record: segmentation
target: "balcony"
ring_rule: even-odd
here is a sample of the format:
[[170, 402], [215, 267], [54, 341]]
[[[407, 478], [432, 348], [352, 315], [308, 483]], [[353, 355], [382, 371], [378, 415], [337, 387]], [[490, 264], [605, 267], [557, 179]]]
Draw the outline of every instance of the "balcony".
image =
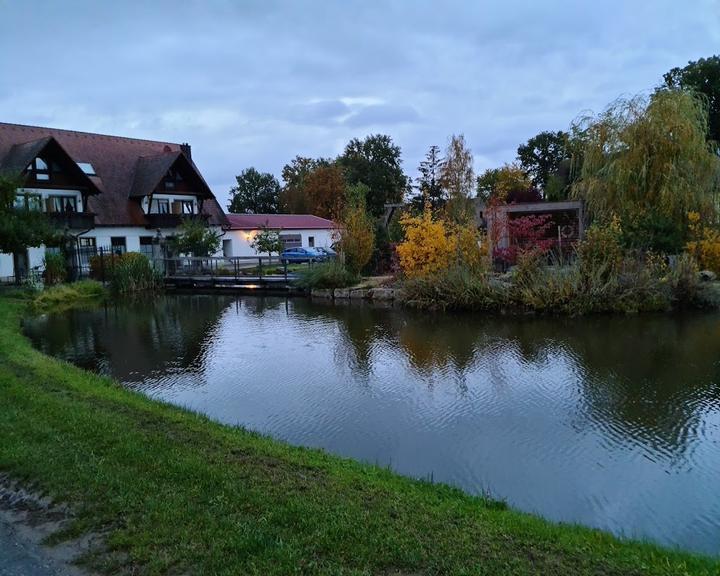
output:
[[59, 228], [65, 228], [77, 230], [85, 230], [95, 228], [95, 214], [88, 212], [48, 212], [47, 215], [52, 223]]
[[205, 222], [209, 219], [209, 215], [205, 214], [186, 214], [156, 213], [145, 214], [148, 228], [174, 228], [179, 226], [185, 220], [192, 220]]

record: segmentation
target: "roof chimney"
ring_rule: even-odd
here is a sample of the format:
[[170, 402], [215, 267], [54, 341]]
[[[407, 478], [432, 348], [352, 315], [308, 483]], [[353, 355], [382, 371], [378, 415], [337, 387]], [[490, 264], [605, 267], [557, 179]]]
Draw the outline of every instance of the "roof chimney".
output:
[[192, 159], [191, 152], [191, 147], [189, 143], [182, 143], [180, 146], [181, 151], [183, 152], [188, 159]]

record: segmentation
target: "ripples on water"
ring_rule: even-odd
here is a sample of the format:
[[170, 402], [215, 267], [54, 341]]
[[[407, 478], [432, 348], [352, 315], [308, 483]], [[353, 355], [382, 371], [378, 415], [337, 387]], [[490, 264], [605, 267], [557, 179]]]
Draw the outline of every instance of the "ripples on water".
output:
[[189, 296], [40, 318], [28, 324], [27, 332], [41, 349], [96, 371], [115, 376], [129, 387], [204, 412], [220, 421], [243, 425], [283, 439], [394, 468], [401, 473], [455, 484], [475, 493], [487, 491], [517, 507], [556, 520], [584, 523], [621, 534], [720, 555], [720, 317], [712, 315], [569, 319], [492, 318], [468, 315], [428, 315], [406, 311], [337, 306], [274, 298]]

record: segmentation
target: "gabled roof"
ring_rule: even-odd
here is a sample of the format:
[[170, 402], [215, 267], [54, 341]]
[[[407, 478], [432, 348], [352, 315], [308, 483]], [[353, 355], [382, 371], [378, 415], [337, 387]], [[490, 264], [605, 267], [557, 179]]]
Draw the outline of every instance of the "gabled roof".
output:
[[0, 164], [16, 164], [25, 153], [25, 145], [31, 150], [42, 139], [53, 138], [75, 162], [90, 162], [94, 168], [97, 176], [87, 179], [97, 185], [102, 181], [102, 193], [88, 199], [88, 210], [96, 214], [96, 226], [146, 226], [146, 221], [138, 202], [130, 198], [135, 185], [136, 170], [140, 158], [155, 157], [169, 152], [176, 153], [176, 161], [182, 155], [189, 169], [195, 172], [203, 185], [197, 192], [208, 199], [203, 202], [203, 212], [210, 216], [210, 223], [214, 225], [227, 225], [225, 215], [192, 160], [182, 153], [180, 144], [96, 134], [49, 128], [0, 123]]
[[0, 172], [16, 176], [23, 172], [28, 166], [43, 150], [53, 137], [47, 136], [46, 137], [23, 143], [13, 145], [0, 164]]
[[227, 218], [230, 224], [230, 230], [254, 230], [262, 228], [277, 229], [334, 229], [338, 227], [333, 221], [313, 215], [305, 214], [227, 214]]
[[137, 162], [135, 169], [135, 175], [132, 187], [129, 194], [130, 197], [140, 197], [147, 196], [155, 190], [170, 168], [184, 168], [194, 173], [198, 177], [196, 183], [198, 195], [207, 198], [213, 198], [212, 193], [204, 180], [187, 158], [181, 151], [169, 151], [157, 155], [140, 157]]
[[51, 150], [62, 155], [66, 160], [68, 167], [76, 181], [82, 184], [89, 194], [99, 194], [102, 190], [101, 180], [97, 179], [93, 180], [82, 170], [64, 148], [51, 135], [32, 141], [13, 145], [0, 163], [0, 173], [8, 174], [12, 176], [19, 176], [28, 166], [34, 160], [45, 151]]

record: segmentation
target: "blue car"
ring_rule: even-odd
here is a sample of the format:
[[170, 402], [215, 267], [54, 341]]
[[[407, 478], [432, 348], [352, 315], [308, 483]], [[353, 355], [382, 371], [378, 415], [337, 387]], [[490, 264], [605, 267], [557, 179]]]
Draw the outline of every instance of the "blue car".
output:
[[291, 263], [303, 263], [313, 261], [318, 261], [323, 259], [323, 256], [315, 250], [310, 248], [291, 248], [283, 251], [280, 255], [280, 260], [282, 264]]

